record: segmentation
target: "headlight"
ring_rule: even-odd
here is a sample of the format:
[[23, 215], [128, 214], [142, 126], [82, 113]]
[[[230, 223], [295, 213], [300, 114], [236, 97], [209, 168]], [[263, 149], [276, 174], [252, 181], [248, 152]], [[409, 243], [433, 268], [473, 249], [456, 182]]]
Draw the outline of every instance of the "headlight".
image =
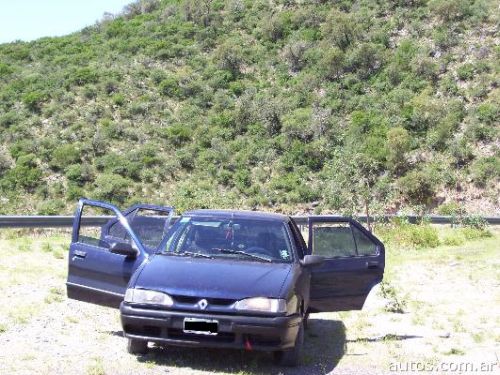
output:
[[173, 301], [171, 297], [164, 293], [155, 291], [140, 289], [129, 288], [126, 292], [124, 300], [125, 302], [141, 304], [146, 304], [166, 306], [168, 307], [173, 305]]
[[286, 301], [283, 299], [273, 299], [262, 297], [255, 297], [241, 300], [236, 302], [234, 306], [236, 310], [241, 310], [262, 312], [279, 313], [286, 312]]

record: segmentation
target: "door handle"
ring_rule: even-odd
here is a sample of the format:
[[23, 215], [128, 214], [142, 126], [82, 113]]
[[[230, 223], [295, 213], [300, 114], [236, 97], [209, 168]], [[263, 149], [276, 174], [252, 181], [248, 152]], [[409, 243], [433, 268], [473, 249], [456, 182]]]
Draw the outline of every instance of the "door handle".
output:
[[377, 261], [367, 261], [366, 264], [366, 268], [369, 269], [375, 269], [379, 268], [379, 262]]
[[74, 252], [74, 256], [80, 258], [85, 258], [87, 254], [87, 252], [79, 250], [75, 250]]

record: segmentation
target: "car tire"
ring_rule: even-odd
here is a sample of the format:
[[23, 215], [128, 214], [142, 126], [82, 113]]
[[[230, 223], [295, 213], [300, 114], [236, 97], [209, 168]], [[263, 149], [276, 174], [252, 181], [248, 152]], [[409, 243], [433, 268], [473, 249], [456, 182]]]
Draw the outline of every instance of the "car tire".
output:
[[302, 353], [304, 338], [304, 325], [305, 324], [301, 323], [296, 338], [294, 347], [290, 349], [279, 351], [274, 352], [274, 359], [276, 363], [282, 366], [293, 367], [297, 366], [300, 364]]
[[148, 342], [143, 340], [132, 339], [128, 339], [127, 349], [128, 353], [136, 355], [139, 355], [146, 354], [148, 350]]

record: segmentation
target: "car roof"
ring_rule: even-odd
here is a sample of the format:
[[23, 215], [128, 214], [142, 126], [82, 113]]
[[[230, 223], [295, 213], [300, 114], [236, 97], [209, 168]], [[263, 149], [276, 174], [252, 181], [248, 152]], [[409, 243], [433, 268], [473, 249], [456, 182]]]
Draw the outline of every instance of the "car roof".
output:
[[198, 216], [211, 217], [215, 217], [223, 219], [229, 219], [233, 218], [238, 219], [250, 219], [263, 220], [278, 221], [283, 222], [288, 220], [288, 216], [281, 214], [259, 211], [237, 210], [224, 210], [202, 209], [198, 209], [190, 211], [184, 213], [183, 216], [188, 216], [193, 217]]

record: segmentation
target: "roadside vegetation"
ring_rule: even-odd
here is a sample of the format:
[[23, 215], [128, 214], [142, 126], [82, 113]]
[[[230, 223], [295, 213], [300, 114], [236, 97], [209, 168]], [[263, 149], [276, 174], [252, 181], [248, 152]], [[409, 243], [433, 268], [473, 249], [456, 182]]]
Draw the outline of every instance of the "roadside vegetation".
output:
[[469, 212], [498, 214], [500, 164], [499, 153], [499, 51], [497, 2], [491, 0], [335, 1], [251, 0], [141, 0], [126, 7], [121, 15], [108, 15], [94, 25], [67, 36], [0, 45], [0, 214], [25, 213], [55, 214], [72, 212], [75, 200], [82, 196], [112, 201], [121, 205], [142, 201], [174, 205], [182, 211], [194, 207], [245, 207], [297, 212], [370, 213], [405, 209], [427, 213], [444, 202], [443, 211], [458, 204]]
[[[371, 293], [362, 311], [313, 314], [307, 334], [303, 365], [296, 369], [286, 369], [273, 366], [271, 355], [241, 351], [154, 347], [146, 356], [136, 357], [127, 354], [117, 311], [66, 299], [65, 284], [69, 232], [36, 232], [21, 230], [0, 230], [0, 247], [8, 251], [9, 261], [0, 264], [0, 292], [7, 303], [0, 305], [0, 369], [7, 373], [36, 373], [128, 374], [132, 372], [147, 374], [171, 373], [180, 374], [234, 373], [241, 374], [326, 374], [335, 369], [335, 373], [344, 374], [361, 373], [365, 374], [388, 373], [392, 364], [414, 362], [430, 364], [471, 362], [477, 365], [498, 361], [494, 354], [500, 351], [500, 319], [497, 312], [499, 270], [498, 245], [500, 234], [498, 228], [450, 227], [393, 223], [379, 229], [387, 244], [387, 264], [383, 283]], [[406, 240], [410, 235], [400, 236], [401, 231], [408, 233], [428, 231], [435, 233], [439, 243]], [[449, 238], [461, 238], [460, 244], [449, 244]]]

